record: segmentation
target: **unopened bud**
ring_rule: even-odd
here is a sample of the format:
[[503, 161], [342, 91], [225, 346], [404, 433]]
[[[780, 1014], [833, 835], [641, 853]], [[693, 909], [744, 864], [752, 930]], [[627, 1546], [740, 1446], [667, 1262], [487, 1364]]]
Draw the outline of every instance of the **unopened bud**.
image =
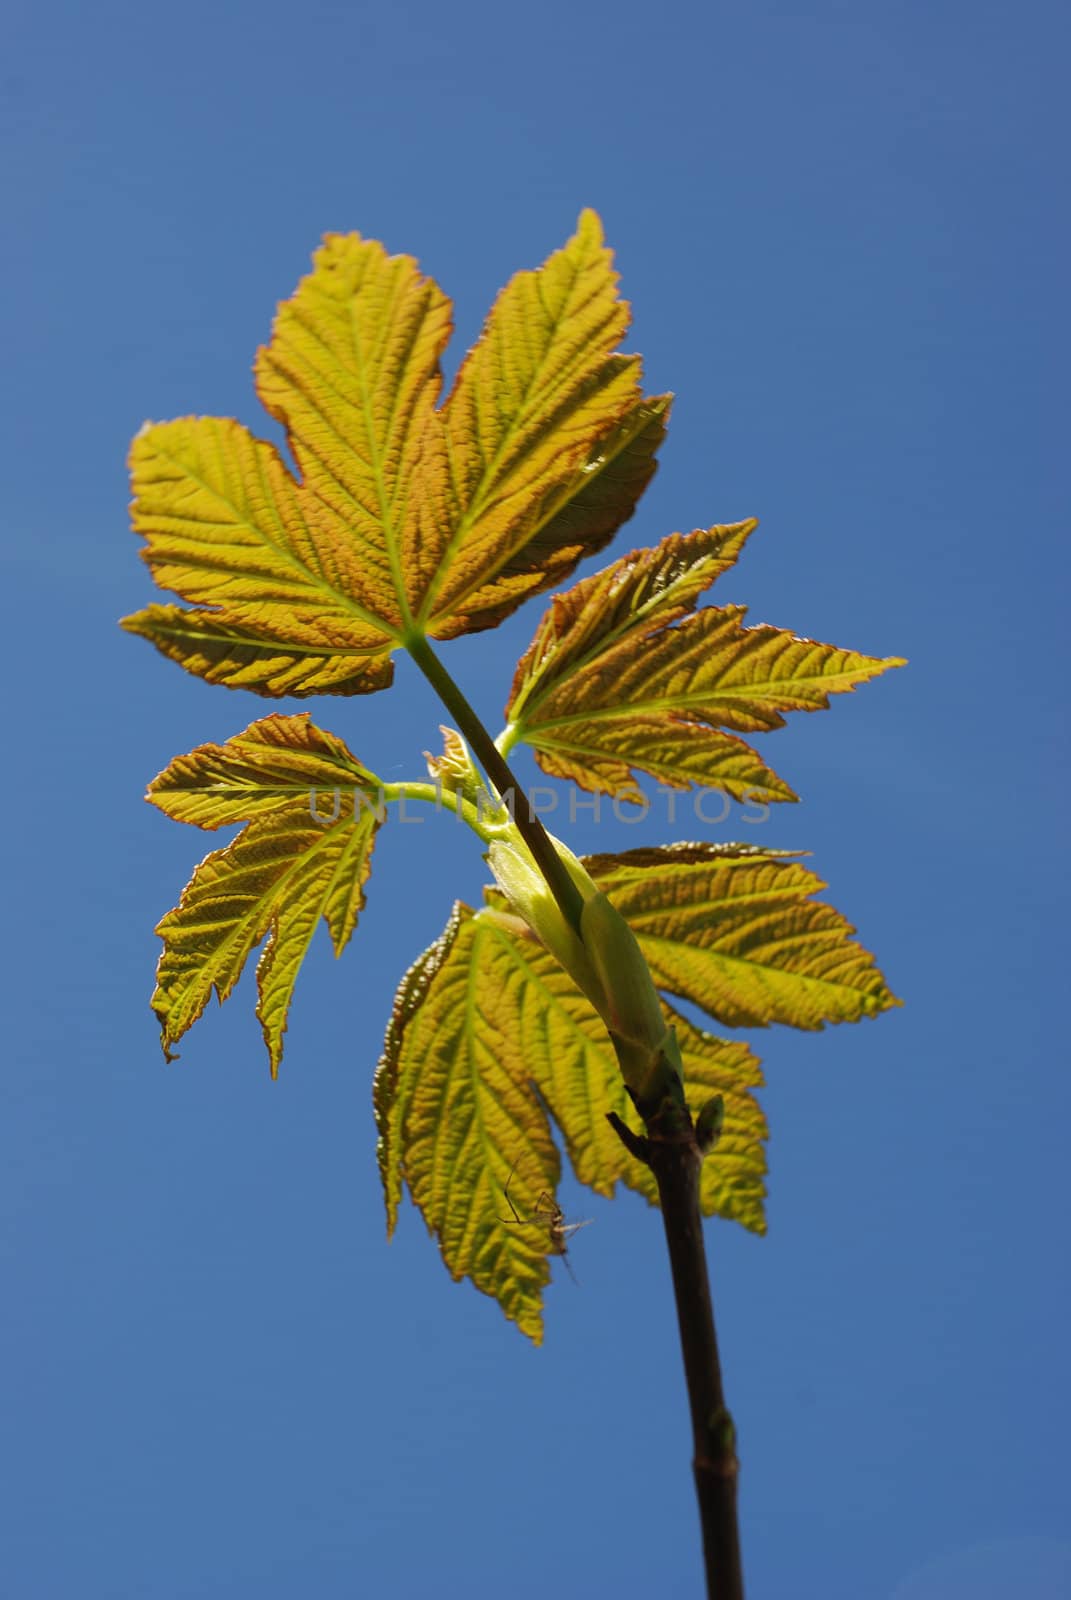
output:
[[724, 1098], [719, 1094], [704, 1104], [695, 1121], [696, 1142], [702, 1156], [706, 1156], [713, 1150], [721, 1135], [725, 1118]]
[[[602, 995], [598, 978], [579, 935], [566, 919], [526, 846], [518, 837], [496, 839], [491, 843], [486, 857], [499, 887], [513, 909], [551, 952], [589, 1000], [601, 1011]], [[551, 840], [583, 897], [598, 893], [595, 885], [575, 856], [556, 840]]]
[[491, 843], [487, 858], [499, 886], [514, 910], [552, 953], [602, 1017], [610, 1033], [621, 1068], [630, 1089], [642, 1096], [667, 1065], [679, 1073], [679, 1056], [672, 1028], [667, 1028], [657, 990], [635, 934], [576, 857], [566, 846], [552, 836], [550, 840], [583, 899], [579, 932], [567, 921], [523, 841], [512, 831]]

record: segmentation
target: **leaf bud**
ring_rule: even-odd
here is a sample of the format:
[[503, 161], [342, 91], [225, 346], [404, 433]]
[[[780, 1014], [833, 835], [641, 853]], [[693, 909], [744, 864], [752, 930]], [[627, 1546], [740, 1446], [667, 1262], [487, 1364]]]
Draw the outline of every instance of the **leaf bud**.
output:
[[725, 1116], [724, 1099], [719, 1093], [704, 1104], [695, 1121], [696, 1141], [702, 1156], [707, 1156], [715, 1147], [720, 1137], [724, 1124]]

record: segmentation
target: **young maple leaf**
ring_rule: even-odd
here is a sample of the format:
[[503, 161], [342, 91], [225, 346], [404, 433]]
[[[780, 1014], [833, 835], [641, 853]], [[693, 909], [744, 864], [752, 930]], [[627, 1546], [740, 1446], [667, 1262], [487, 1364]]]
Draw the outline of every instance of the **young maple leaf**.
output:
[[[510, 1177], [521, 1211], [530, 1211], [537, 1193], [555, 1194], [561, 1165], [547, 1116], [554, 1116], [578, 1180], [608, 1196], [619, 1181], [656, 1203], [656, 1185], [649, 1169], [631, 1158], [605, 1118], [609, 1110], [638, 1127], [609, 1038], [598, 1013], [556, 961], [515, 919], [500, 913], [500, 897], [492, 890], [489, 907], [477, 912], [459, 903], [442, 935], [412, 967], [400, 986], [374, 1088], [381, 1170], [390, 1232], [394, 1230], [404, 1182], [436, 1238], [448, 1269], [498, 1300], [505, 1314], [538, 1343], [542, 1336], [542, 1297], [554, 1244], [547, 1231], [513, 1226], [501, 1198]], [[721, 1215], [763, 1234], [766, 1119], [752, 1092], [763, 1082], [758, 1062], [747, 1045], [702, 1032], [667, 1004], [665, 1018], [677, 1031], [688, 1099], [697, 1106], [718, 1093], [724, 1100], [724, 1126], [716, 1149], [703, 1165], [700, 1200], [704, 1215]]]
[[806, 639], [769, 626], [743, 627], [744, 607], [695, 608], [699, 597], [736, 559], [756, 523], [752, 521], [669, 536], [655, 548], [635, 551], [554, 598], [515, 672], [503, 749], [527, 742], [545, 772], [638, 804], [643, 801], [632, 772], [641, 771], [674, 788], [696, 784], [724, 790], [739, 800], [795, 801], [796, 795], [736, 733], [771, 730], [784, 724], [783, 712], [826, 708], [830, 694], [844, 692], [902, 662], [898, 657], [881, 660]]
[[[241, 821], [246, 825], [229, 845], [208, 855], [197, 867], [178, 904], [156, 927], [164, 942], [153, 1000], [165, 1054], [202, 1014], [213, 991], [221, 1001], [230, 994], [255, 946], [267, 941], [257, 967], [258, 1012], [274, 1078], [278, 1073], [293, 986], [318, 923], [325, 920], [338, 955], [348, 942], [362, 907], [376, 834], [384, 816], [377, 804], [379, 780], [358, 762], [340, 739], [317, 728], [307, 715], [266, 717], [222, 745], [208, 744], [175, 759], [150, 785], [147, 797], [171, 818], [211, 830]], [[314, 803], [319, 790], [335, 800], [329, 815], [321, 815]]]
[[271, 341], [257, 356], [256, 388], [269, 413], [283, 424], [300, 477], [292, 475], [276, 449], [233, 420], [201, 416], [146, 426], [132, 444], [133, 522], [155, 580], [195, 606], [151, 605], [123, 622], [198, 677], [268, 696], [367, 693], [392, 682], [391, 651], [420, 637], [448, 638], [493, 626], [531, 595], [566, 576], [581, 558], [603, 547], [629, 516], [653, 472], [670, 401], [640, 392], [640, 358], [616, 353], [630, 320], [595, 213], [584, 211], [574, 237], [538, 270], [518, 273], [502, 292], [442, 406], [440, 359], [451, 329], [450, 301], [414, 262], [356, 234], [328, 236], [291, 300], [280, 305]]

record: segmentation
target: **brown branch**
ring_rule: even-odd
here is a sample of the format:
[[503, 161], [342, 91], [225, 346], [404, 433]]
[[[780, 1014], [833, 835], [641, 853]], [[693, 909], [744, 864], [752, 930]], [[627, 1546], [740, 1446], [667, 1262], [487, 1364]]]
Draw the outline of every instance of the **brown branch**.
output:
[[725, 1403], [699, 1204], [699, 1181], [702, 1159], [689, 1115], [684, 1107], [666, 1102], [646, 1110], [647, 1138], [639, 1137], [611, 1112], [607, 1118], [631, 1153], [645, 1161], [655, 1175], [670, 1261], [693, 1432], [693, 1469], [700, 1511], [708, 1600], [743, 1600], [744, 1591], [738, 1530], [736, 1496], [738, 1469], [733, 1421]]

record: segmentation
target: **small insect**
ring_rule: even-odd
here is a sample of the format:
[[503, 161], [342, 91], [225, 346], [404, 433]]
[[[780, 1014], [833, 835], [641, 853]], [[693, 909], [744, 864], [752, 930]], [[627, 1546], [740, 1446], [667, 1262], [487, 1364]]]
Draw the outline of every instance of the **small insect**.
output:
[[505, 1188], [504, 1195], [512, 1214], [511, 1218], [499, 1218], [504, 1224], [511, 1225], [537, 1227], [545, 1231], [549, 1239], [549, 1254], [560, 1256], [574, 1282], [578, 1282], [567, 1258], [567, 1241], [575, 1232], [591, 1223], [595, 1219], [588, 1219], [567, 1223], [562, 1209], [551, 1192], [547, 1190], [541, 1191], [529, 1216], [521, 1217], [510, 1195], [510, 1189], [515, 1169], [511, 1169], [510, 1177]]

